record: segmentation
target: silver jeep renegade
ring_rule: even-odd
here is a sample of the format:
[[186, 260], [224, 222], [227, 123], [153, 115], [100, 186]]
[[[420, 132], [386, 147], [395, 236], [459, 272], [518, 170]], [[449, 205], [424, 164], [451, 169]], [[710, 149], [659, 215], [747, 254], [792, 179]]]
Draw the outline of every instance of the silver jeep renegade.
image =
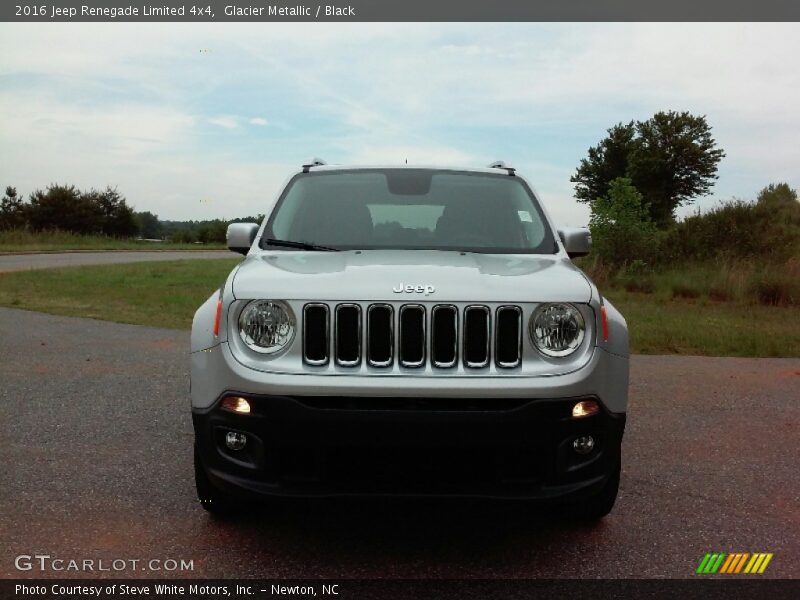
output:
[[408, 495], [451, 496], [557, 501], [579, 517], [600, 518], [610, 511], [617, 495], [628, 390], [628, 335], [625, 320], [570, 258], [587, 254], [591, 241], [587, 229], [557, 230], [528, 183], [501, 161], [483, 169], [397, 167], [340, 167], [313, 160], [289, 179], [262, 225], [235, 223], [228, 228], [228, 247], [247, 256], [195, 314], [191, 337], [191, 381], [196, 486], [201, 504], [211, 512], [238, 510], [247, 500], [265, 496]]

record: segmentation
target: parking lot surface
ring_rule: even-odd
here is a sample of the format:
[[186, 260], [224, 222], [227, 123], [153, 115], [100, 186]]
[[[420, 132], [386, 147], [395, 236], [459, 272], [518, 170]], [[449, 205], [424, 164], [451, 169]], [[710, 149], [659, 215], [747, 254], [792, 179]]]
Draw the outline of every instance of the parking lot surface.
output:
[[[624, 447], [621, 492], [613, 513], [597, 525], [569, 522], [519, 504], [456, 501], [360, 500], [283, 503], [223, 521], [209, 517], [195, 501], [192, 470], [192, 434], [188, 394], [188, 333], [0, 308], [0, 547], [0, 577], [95, 577], [425, 578], [640, 577], [691, 578], [705, 552], [769, 552], [775, 555], [763, 577], [800, 576], [800, 470], [797, 466], [800, 432], [800, 360], [640, 356], [632, 358], [631, 401]], [[37, 552], [65, 559], [138, 559], [137, 567], [107, 573], [17, 571], [14, 557]], [[152, 570], [142, 564], [153, 559], [192, 561], [191, 571]]]

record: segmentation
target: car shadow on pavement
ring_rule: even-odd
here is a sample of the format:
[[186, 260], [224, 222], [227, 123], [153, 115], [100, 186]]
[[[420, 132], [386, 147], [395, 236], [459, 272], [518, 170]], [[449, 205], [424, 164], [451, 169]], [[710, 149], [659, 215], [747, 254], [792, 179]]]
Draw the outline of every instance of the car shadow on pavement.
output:
[[275, 501], [229, 517], [211, 519], [214, 528], [219, 527], [243, 540], [247, 539], [267, 556], [279, 548], [285, 561], [287, 551], [294, 551], [298, 557], [308, 558], [311, 553], [341, 563], [373, 563], [377, 560], [396, 561], [407, 565], [408, 561], [455, 560], [468, 564], [468, 558], [483, 556], [489, 551], [495, 556], [507, 556], [513, 563], [521, 549], [526, 557], [537, 548], [544, 549], [573, 534], [583, 538], [604, 524], [571, 520], [555, 507], [538, 507], [525, 502], [406, 498], [396, 499], [349, 499]]

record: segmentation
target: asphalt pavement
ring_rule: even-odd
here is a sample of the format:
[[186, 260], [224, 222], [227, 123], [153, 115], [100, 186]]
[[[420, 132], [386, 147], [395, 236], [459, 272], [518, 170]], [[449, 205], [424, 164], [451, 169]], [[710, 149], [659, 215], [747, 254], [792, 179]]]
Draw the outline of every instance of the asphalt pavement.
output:
[[84, 251], [45, 253], [34, 253], [0, 254], [0, 273], [4, 272], [58, 267], [143, 262], [219, 258], [233, 257], [238, 256], [228, 250], [191, 250], [185, 251], [165, 250], [163, 251]]
[[[613, 513], [596, 526], [565, 521], [522, 505], [495, 502], [350, 500], [283, 503], [222, 521], [209, 517], [195, 501], [191, 458], [192, 434], [188, 393], [188, 333], [0, 308], [0, 577], [134, 577], [425, 578], [636, 577], [691, 578], [705, 552], [769, 552], [775, 555], [763, 577], [800, 578], [800, 471], [797, 467], [800, 413], [800, 360], [641, 356], [632, 358], [631, 402], [624, 446], [621, 492]], [[141, 562], [117, 572], [17, 571], [14, 557], [37, 553], [65, 560], [192, 560], [192, 571], [151, 570]]]

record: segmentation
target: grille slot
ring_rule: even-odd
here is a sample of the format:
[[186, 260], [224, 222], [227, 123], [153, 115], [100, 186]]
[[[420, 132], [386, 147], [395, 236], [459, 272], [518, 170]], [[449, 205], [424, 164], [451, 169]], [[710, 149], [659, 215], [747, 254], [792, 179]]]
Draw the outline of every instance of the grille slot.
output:
[[335, 339], [335, 353], [336, 363], [341, 366], [357, 366], [361, 359], [361, 307], [356, 304], [338, 304], [336, 308]]
[[434, 367], [449, 368], [456, 365], [458, 352], [458, 311], [456, 307], [451, 305], [435, 305], [431, 312], [431, 356]]
[[495, 327], [495, 364], [501, 368], [513, 368], [519, 366], [521, 362], [521, 345], [522, 319], [521, 308], [514, 306], [501, 306], [496, 310]]
[[307, 364], [316, 366], [328, 364], [329, 358], [329, 307], [325, 304], [306, 304], [303, 310], [304, 319], [303, 328], [303, 354], [304, 360]]
[[489, 362], [490, 326], [490, 311], [488, 307], [471, 305], [464, 309], [463, 341], [464, 363], [467, 368], [479, 368], [487, 366]]
[[421, 305], [409, 305], [401, 306], [399, 313], [399, 325], [400, 329], [399, 342], [399, 352], [400, 364], [405, 367], [420, 367], [424, 365], [426, 354], [425, 349], [426, 343], [425, 308]]
[[367, 313], [367, 358], [369, 366], [382, 367], [389, 367], [393, 361], [393, 309], [391, 305], [385, 304], [374, 304], [369, 306]]

